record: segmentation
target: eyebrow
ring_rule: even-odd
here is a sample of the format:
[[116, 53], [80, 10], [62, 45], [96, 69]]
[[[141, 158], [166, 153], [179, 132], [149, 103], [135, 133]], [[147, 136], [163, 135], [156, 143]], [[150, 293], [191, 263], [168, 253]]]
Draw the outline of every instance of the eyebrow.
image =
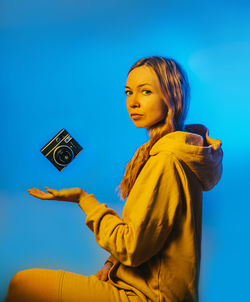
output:
[[[148, 83], [143, 83], [145, 84], [141, 84], [136, 87], [141, 87], [145, 85], [149, 85], [152, 86], [152, 85]], [[132, 89], [128, 86], [125, 86], [125, 88], [127, 88]]]

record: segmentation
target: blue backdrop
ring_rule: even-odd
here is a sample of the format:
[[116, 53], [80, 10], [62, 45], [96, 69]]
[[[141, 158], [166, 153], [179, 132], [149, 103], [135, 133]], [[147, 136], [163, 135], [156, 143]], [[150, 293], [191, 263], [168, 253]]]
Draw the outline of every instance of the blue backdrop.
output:
[[[5, 296], [10, 279], [17, 271], [34, 267], [67, 270], [85, 275], [96, 274], [109, 254], [98, 246], [92, 233], [85, 224], [85, 215], [76, 204], [36, 199], [28, 194], [27, 189], [35, 187], [43, 190], [45, 185], [57, 189], [75, 187], [81, 187], [89, 193], [95, 194], [96, 198], [121, 214], [124, 204], [114, 191], [121, 181], [125, 166], [139, 146], [147, 140], [147, 131], [134, 126], [126, 111], [124, 88], [128, 69], [139, 58], [152, 55], [161, 55], [175, 58], [187, 71], [192, 89], [190, 110], [187, 123], [203, 123], [210, 129], [210, 137], [222, 139], [224, 154], [224, 171], [222, 181], [210, 192], [204, 192], [202, 254], [200, 285], [200, 302], [245, 301], [248, 297], [250, 263], [248, 259], [250, 250], [249, 235], [250, 208], [248, 192], [249, 182], [249, 149], [250, 143], [248, 127], [250, 103], [249, 83], [250, 79], [250, 3], [244, 0], [224, 1], [212, 0], [208, 1], [126, 0], [85, 0], [81, 1], [63, 0], [2, 0], [0, 6], [0, 71], [1, 129], [0, 230], [0, 301]], [[62, 128], [66, 128], [85, 149], [60, 173], [40, 152], [41, 147]]]

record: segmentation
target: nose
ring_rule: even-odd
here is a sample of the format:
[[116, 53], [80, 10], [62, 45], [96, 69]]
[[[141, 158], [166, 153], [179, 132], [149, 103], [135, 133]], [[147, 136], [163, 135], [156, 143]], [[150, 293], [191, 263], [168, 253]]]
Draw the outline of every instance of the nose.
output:
[[140, 105], [137, 95], [136, 97], [136, 93], [135, 95], [130, 95], [132, 96], [127, 97], [127, 105], [132, 108], [136, 108], [141, 106]]

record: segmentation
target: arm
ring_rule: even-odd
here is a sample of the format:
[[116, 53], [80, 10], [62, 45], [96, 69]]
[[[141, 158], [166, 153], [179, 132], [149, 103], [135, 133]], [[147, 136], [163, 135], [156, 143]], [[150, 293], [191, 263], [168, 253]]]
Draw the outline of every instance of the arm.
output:
[[148, 260], [162, 248], [172, 228], [176, 216], [181, 205], [181, 196], [182, 192], [180, 176], [182, 172], [181, 166], [177, 160], [165, 153], [161, 153], [156, 156], [151, 157], [146, 164], [139, 175], [131, 191], [124, 207], [123, 216], [123, 220], [118, 216], [116, 212], [109, 208], [104, 204], [100, 204], [95, 198], [93, 194], [80, 198], [79, 205], [86, 214], [86, 224], [94, 233], [97, 243], [103, 248], [108, 251], [120, 262], [128, 266], [138, 266]]

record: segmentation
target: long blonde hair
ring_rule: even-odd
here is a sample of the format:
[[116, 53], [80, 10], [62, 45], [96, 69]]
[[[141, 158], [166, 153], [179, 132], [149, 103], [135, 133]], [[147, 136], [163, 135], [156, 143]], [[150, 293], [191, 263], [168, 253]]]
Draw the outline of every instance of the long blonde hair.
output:
[[185, 120], [187, 113], [189, 104], [190, 88], [186, 74], [180, 65], [175, 60], [168, 58], [157, 56], [152, 56], [138, 60], [129, 70], [128, 74], [134, 69], [143, 65], [152, 68], [156, 74], [158, 78], [163, 96], [163, 100], [166, 104], [168, 109], [165, 119], [159, 123], [150, 128], [150, 134], [148, 142], [147, 142], [138, 148], [133, 157], [127, 164], [125, 168], [125, 172], [122, 180], [120, 184], [116, 189], [116, 192], [120, 187], [119, 195], [123, 200], [127, 198], [141, 170], [149, 158], [149, 152], [153, 145], [162, 137], [168, 133], [175, 131], [179, 131], [183, 130]]

